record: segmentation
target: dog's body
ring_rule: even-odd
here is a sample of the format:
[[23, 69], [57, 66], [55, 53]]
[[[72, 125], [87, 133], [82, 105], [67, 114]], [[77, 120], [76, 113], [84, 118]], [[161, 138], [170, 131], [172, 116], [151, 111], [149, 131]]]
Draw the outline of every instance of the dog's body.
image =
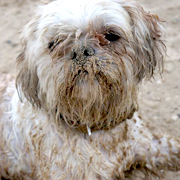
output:
[[70, 179], [85, 180], [113, 179], [124, 178], [124, 173], [132, 168], [131, 167], [135, 168], [138, 164], [150, 171], [156, 174], [158, 169], [170, 168], [175, 169], [179, 167], [178, 159], [180, 148], [179, 143], [170, 137], [160, 136], [158, 137], [150, 133], [136, 113], [134, 113], [133, 119], [128, 119], [113, 129], [106, 131], [98, 131], [89, 136], [81, 132], [75, 132], [68, 126], [63, 121], [58, 129], [52, 118], [48, 113], [40, 110], [35, 110], [31, 105], [30, 107], [28, 101], [22, 104], [16, 91], [12, 98], [12, 88], [6, 90], [7, 94], [5, 95], [6, 101], [3, 106], [7, 111], [2, 122], [1, 119], [1, 135], [6, 140], [1, 141], [1, 165], [0, 163], [1, 174], [4, 177], [12, 179], [54, 179], [63, 179], [68, 180]]
[[64, 1], [58, 0], [40, 9], [36, 16], [26, 27], [22, 34], [23, 38], [23, 51], [18, 58], [19, 73], [16, 79], [16, 89], [13, 83], [3, 93], [1, 98], [0, 131], [0, 177], [13, 179], [66, 180], [106, 180], [123, 179], [127, 171], [131, 170], [138, 165], [150, 172], [155, 173], [160, 169], [168, 168], [179, 170], [180, 166], [179, 160], [180, 152], [180, 143], [172, 138], [167, 136], [151, 134], [137, 113], [137, 99], [138, 83], [145, 77], [149, 78], [153, 76], [154, 70], [158, 66], [160, 70], [163, 58], [163, 43], [161, 39], [162, 25], [157, 16], [144, 12], [142, 8], [133, 1], [117, 0], [78, 1], [71, 5], [72, 1]]

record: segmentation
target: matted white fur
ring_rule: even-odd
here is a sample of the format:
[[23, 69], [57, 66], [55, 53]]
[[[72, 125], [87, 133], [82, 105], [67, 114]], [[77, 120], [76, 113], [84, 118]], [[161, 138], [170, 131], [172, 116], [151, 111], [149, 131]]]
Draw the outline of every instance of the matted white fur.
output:
[[167, 169], [180, 170], [180, 142], [168, 136], [152, 134], [137, 113], [138, 108], [137, 97], [138, 87], [143, 78], [151, 79], [156, 69], [161, 72], [163, 62], [164, 46], [161, 35], [163, 30], [160, 19], [155, 15], [145, 12], [140, 5], [132, 0], [56, 0], [49, 4], [41, 7], [37, 11], [35, 17], [27, 24], [22, 33], [23, 49], [17, 60], [18, 70], [15, 87], [13, 82], [6, 87], [3, 85], [3, 96], [1, 96], [0, 117], [0, 176], [8, 179], [41, 180], [111, 180], [129, 178], [134, 179], [134, 173], [136, 168], [147, 176], [151, 173], [157, 175], [160, 169]]

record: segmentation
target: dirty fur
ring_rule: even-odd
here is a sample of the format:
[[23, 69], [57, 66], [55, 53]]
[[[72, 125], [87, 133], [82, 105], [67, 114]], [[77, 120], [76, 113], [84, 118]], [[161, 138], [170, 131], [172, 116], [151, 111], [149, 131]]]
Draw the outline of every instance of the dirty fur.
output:
[[151, 174], [158, 176], [161, 169], [179, 170], [180, 146], [179, 141], [163, 134], [155, 135], [150, 132], [137, 113], [138, 107], [137, 96], [139, 84], [145, 77], [148, 81], [154, 75], [155, 71], [161, 73], [163, 68], [163, 57], [165, 53], [165, 46], [162, 39], [163, 30], [162, 23], [158, 16], [145, 12], [140, 5], [132, 0], [98, 0], [90, 1], [86, 0], [70, 1], [58, 0], [39, 8], [35, 16], [25, 27], [22, 33], [22, 52], [17, 59], [17, 65], [18, 73], [16, 79], [16, 87], [13, 83], [5, 88], [1, 99], [0, 130], [0, 176], [8, 179], [69, 180], [100, 180], [133, 179], [141, 173], [145, 179]]

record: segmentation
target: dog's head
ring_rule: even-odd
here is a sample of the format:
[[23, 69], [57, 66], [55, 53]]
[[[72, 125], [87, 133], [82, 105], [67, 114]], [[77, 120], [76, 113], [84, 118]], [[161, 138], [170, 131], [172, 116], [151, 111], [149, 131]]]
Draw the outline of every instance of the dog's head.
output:
[[136, 100], [137, 100], [136, 94], [139, 82], [144, 78], [149, 78], [153, 76], [155, 69], [161, 70], [163, 61], [163, 56], [164, 46], [161, 39], [162, 29], [161, 22], [157, 16], [146, 12], [135, 2], [131, 0], [79, 0], [75, 1], [71, 0], [58, 0], [39, 8], [35, 17], [26, 26], [22, 34], [24, 47], [23, 51], [18, 58], [18, 64], [19, 72], [16, 83], [21, 98], [25, 98], [38, 108], [43, 108], [49, 112], [54, 112], [57, 121], [64, 120], [67, 124], [83, 131], [88, 127], [93, 130], [100, 129], [110, 129], [124, 120], [131, 117], [137, 106]]

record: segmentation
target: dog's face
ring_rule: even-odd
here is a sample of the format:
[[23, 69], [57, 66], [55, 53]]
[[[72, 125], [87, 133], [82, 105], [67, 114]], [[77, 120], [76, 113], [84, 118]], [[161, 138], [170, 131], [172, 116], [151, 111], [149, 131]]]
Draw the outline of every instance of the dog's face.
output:
[[24, 96], [36, 107], [43, 108], [49, 112], [53, 112], [57, 121], [64, 120], [67, 124], [83, 131], [88, 127], [93, 130], [100, 129], [110, 129], [125, 119], [130, 118], [137, 106], [136, 99], [136, 94], [139, 82], [145, 77], [149, 78], [153, 76], [155, 68], [161, 69], [163, 57], [163, 44], [161, 40], [161, 35], [162, 31], [160, 21], [157, 16], [147, 13], [137, 4], [133, 1], [129, 0], [79, 0], [75, 1], [71, 0], [57, 0], [39, 9], [35, 18], [28, 23], [22, 34], [24, 46], [23, 51], [18, 58], [19, 73], [17, 79], [17, 87], [22, 99]]

